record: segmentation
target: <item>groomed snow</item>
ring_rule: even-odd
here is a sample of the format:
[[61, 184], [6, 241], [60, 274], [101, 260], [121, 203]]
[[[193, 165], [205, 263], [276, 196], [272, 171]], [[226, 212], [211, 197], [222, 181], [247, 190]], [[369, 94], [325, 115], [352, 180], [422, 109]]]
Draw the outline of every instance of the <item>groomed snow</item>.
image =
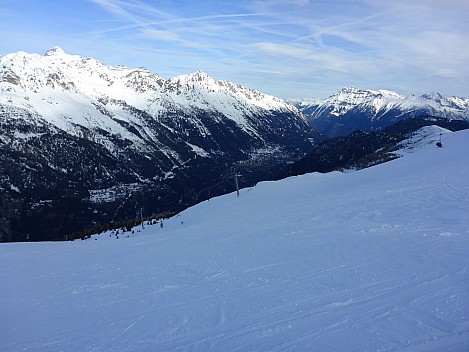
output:
[[120, 234], [120, 239], [104, 234], [83, 242], [1, 244], [0, 249], [0, 351], [368, 351], [469, 351], [469, 131], [443, 134], [443, 148], [434, 147], [439, 135], [427, 136], [427, 142], [397, 160], [360, 171], [347, 173], [310, 174], [277, 182], [263, 182], [252, 188], [242, 190], [239, 198], [231, 194], [206, 201], [159, 225], [148, 226], [135, 235]]

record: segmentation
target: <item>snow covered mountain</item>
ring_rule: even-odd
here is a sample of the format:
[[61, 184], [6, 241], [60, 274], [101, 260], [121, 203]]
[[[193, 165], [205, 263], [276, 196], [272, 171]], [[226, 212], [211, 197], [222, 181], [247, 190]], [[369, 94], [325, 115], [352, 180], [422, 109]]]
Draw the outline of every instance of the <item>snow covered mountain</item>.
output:
[[[80, 224], [116, 220], [134, 216], [136, 207], [143, 207], [146, 214], [171, 209], [176, 205], [193, 203], [208, 196], [202, 191], [218, 183], [212, 194], [220, 193], [232, 188], [231, 167], [243, 168], [244, 182], [254, 183], [275, 169], [301, 156], [311, 149], [316, 134], [300, 111], [283, 101], [231, 82], [216, 81], [202, 71], [165, 80], [143, 68], [109, 67], [94, 59], [71, 55], [56, 47], [42, 55], [19, 52], [0, 57], [0, 186], [2, 190], [0, 224], [5, 229], [1, 235], [8, 237], [13, 227], [25, 235], [27, 229], [22, 229], [25, 215], [39, 229], [45, 215], [53, 216], [48, 222], [62, 222], [55, 231], [45, 229], [48, 234], [75, 228]], [[51, 209], [61, 209], [60, 213], [51, 215]]]
[[[469, 131], [450, 132], [434, 127], [426, 127], [403, 144], [399, 159], [355, 172], [313, 173], [276, 182], [261, 182], [256, 187], [243, 189], [238, 199], [233, 193], [204, 202], [159, 225], [137, 227], [133, 233], [103, 233], [85, 241], [0, 244], [0, 311], [2, 315], [0, 350], [4, 352], [29, 351], [120, 351], [124, 352], [177, 351], [444, 351], [461, 352], [469, 350], [469, 258], [469, 219], [468, 215], [469, 175]], [[443, 136], [443, 148], [434, 147], [441, 132]]]
[[[62, 49], [56, 47], [46, 52], [44, 56], [19, 52], [1, 57], [1, 104], [36, 113], [55, 126], [71, 134], [78, 135], [77, 126], [96, 131], [103, 130], [109, 133], [118, 135], [138, 146], [145, 146], [144, 137], [130, 131], [123, 125], [123, 121], [135, 127], [143, 121], [124, 108], [131, 106], [150, 115], [156, 119], [164, 117], [167, 113], [175, 110], [190, 115], [199, 110], [214, 112], [216, 116], [212, 117], [217, 122], [229, 119], [250, 136], [261, 138], [258, 128], [260, 123], [255, 117], [266, 112], [287, 113], [301, 117], [297, 110], [281, 100], [230, 82], [214, 80], [204, 72], [198, 72], [165, 80], [143, 68], [133, 69], [122, 66], [109, 67], [91, 58], [83, 58], [79, 56], [66, 54]], [[201, 136], [207, 133], [195, 116], [189, 123], [199, 128]], [[112, 151], [112, 146], [106, 146]]]
[[469, 120], [469, 99], [457, 97], [445, 98], [438, 93], [426, 94], [418, 97], [413, 95], [405, 97], [394, 92], [383, 90], [376, 91], [353, 88], [345, 88], [324, 100], [310, 99], [295, 104], [301, 111], [307, 115], [310, 122], [322, 133], [330, 137], [347, 135], [356, 130], [368, 131], [382, 128], [412, 117], [422, 115], [428, 115], [450, 119], [456, 119]]
[[456, 131], [469, 129], [469, 121], [463, 120], [451, 120], [444, 118], [425, 115], [420, 115], [415, 117], [401, 121], [395, 124], [379, 130], [367, 131], [356, 131], [346, 136], [334, 137], [318, 143], [312, 151], [298, 161], [290, 164], [283, 170], [276, 175], [275, 179], [281, 179], [290, 176], [294, 176], [314, 172], [328, 172], [342, 170], [361, 169], [391, 160], [397, 157], [395, 150], [399, 148], [399, 143], [404, 140], [410, 137], [423, 127], [428, 126], [437, 126], [452, 131]]

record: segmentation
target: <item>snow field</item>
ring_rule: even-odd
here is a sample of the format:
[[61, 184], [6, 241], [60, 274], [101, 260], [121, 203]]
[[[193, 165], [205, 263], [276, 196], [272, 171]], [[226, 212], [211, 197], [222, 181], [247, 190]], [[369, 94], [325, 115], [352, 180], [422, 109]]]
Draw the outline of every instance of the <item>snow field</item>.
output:
[[435, 129], [412, 153], [405, 152], [403, 157], [368, 169], [349, 173], [310, 174], [275, 182], [264, 182], [243, 191], [238, 199], [234, 193], [204, 202], [159, 225], [147, 226], [138, 233], [117, 240], [107, 234], [98, 235], [89, 240], [63, 243], [21, 243], [0, 245], [0, 351], [465, 351], [469, 350], [469, 192], [469, 132], [444, 133], [443, 148], [434, 147], [440, 130]]

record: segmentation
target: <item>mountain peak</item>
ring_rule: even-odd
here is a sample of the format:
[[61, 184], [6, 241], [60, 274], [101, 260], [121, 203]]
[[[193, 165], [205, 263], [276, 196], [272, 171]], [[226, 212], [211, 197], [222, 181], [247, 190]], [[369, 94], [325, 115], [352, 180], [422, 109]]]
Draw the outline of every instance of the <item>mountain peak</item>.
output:
[[332, 94], [326, 101], [337, 103], [352, 103], [356, 104], [357, 100], [362, 101], [374, 96], [377, 94], [376, 92], [367, 90], [362, 90], [358, 88], [354, 87], [349, 87], [351, 88], [345, 87], [347, 88], [343, 88], [337, 93]]
[[356, 87], [352, 86], [353, 87], [343, 87], [340, 91], [339, 93], [356, 93], [362, 91], [362, 90]]
[[355, 87], [346, 87], [341, 89], [338, 93], [333, 94], [331, 97], [338, 96], [359, 96], [372, 98], [379, 97], [384, 97], [397, 98], [401, 99], [405, 97], [395, 92], [388, 90], [381, 89], [379, 90], [360, 89]]
[[211, 76], [210, 76], [205, 72], [201, 70], [197, 70], [197, 71], [190, 75], [191, 76], [203, 79], [207, 78], [211, 78]]
[[188, 80], [198, 82], [207, 82], [214, 83], [215, 81], [212, 77], [205, 72], [201, 70], [199, 70], [186, 76]]
[[443, 99], [444, 99], [442, 95], [440, 93], [436, 92], [432, 92], [424, 94], [420, 97], [429, 100], [433, 100], [439, 102]]
[[210, 86], [214, 86], [216, 83], [214, 79], [203, 71], [199, 70], [193, 73], [173, 77], [168, 80], [169, 86], [173, 84], [189, 86], [189, 85], [194, 85]]
[[61, 48], [57, 46], [54, 46], [54, 47], [50, 49], [45, 52], [44, 56], [59, 56], [67, 53]]

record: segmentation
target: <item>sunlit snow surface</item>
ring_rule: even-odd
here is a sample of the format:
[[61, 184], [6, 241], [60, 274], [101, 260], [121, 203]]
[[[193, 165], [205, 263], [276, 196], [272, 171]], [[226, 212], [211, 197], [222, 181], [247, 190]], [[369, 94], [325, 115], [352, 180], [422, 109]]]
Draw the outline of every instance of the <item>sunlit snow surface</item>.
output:
[[427, 129], [426, 140], [394, 161], [356, 172], [305, 175], [276, 182], [266, 182], [242, 191], [239, 198], [232, 194], [207, 201], [160, 225], [149, 226], [134, 235], [121, 234], [120, 239], [103, 234], [86, 241], [44, 243], [0, 244], [0, 351], [9, 351], [469, 351], [469, 132], [443, 133], [443, 148], [435, 147], [440, 131], [429, 134]]

